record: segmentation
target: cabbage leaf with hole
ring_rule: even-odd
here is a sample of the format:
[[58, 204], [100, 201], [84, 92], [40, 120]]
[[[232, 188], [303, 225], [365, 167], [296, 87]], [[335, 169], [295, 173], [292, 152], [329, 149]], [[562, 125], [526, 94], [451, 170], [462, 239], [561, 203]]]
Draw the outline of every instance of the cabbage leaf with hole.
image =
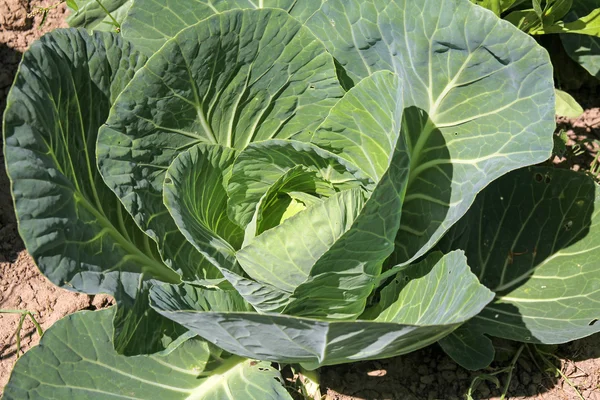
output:
[[[481, 282], [495, 293], [495, 299], [478, 315], [441, 342], [443, 348], [456, 359], [472, 358], [477, 361], [460, 361], [472, 369], [492, 361], [493, 353], [490, 341], [484, 335], [537, 344], [555, 344], [564, 343], [600, 332], [598, 304], [600, 300], [600, 242], [598, 238], [600, 227], [600, 187], [592, 178], [574, 172], [545, 167], [536, 167], [512, 172], [493, 183], [481, 193], [465, 217], [455, 225], [440, 243], [440, 249], [446, 251], [456, 248], [464, 249], [470, 266]], [[481, 347], [487, 347], [487, 357], [474, 356], [473, 352], [482, 352]]]

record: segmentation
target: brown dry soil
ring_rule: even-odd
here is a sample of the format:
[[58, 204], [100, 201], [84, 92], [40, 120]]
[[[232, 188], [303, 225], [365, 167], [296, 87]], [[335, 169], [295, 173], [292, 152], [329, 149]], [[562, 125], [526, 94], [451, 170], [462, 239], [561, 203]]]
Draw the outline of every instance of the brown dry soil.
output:
[[[385, 360], [364, 362], [323, 368], [321, 372], [322, 393], [335, 400], [376, 399], [464, 399], [472, 380], [483, 373], [491, 374], [509, 365], [516, 348], [514, 344], [501, 343], [500, 347], [506, 349], [506, 356], [498, 359], [489, 370], [473, 373], [458, 366], [435, 345], [405, 356]], [[103, 308], [112, 302], [107, 296], [89, 296], [70, 292], [56, 287], [40, 274], [19, 237], [9, 190], [9, 182], [4, 170], [4, 159], [0, 151], [0, 309], [31, 310], [45, 330], [63, 316], [78, 310]], [[508, 399], [528, 399], [567, 400], [580, 398], [572, 387], [577, 387], [585, 400], [600, 400], [600, 334], [560, 346], [553, 350], [557, 357], [547, 356], [556, 367], [550, 370], [538, 356], [533, 356], [531, 351], [524, 351], [516, 364], [508, 389]], [[41, 14], [35, 12], [38, 7], [55, 6], [57, 2], [40, 0], [0, 0], [0, 116], [4, 111], [6, 97], [22, 54], [33, 40], [52, 29], [65, 26], [64, 19], [67, 12], [63, 3], [50, 10], [44, 26], [40, 28]], [[598, 148], [600, 137], [600, 94], [595, 90], [578, 100], [587, 108], [586, 113], [577, 120], [559, 120], [559, 126], [567, 131], [571, 145], [578, 141], [587, 140], [581, 146], [586, 149], [582, 154], [554, 162], [562, 166], [575, 169], [586, 169]], [[9, 377], [10, 371], [17, 358], [15, 334], [19, 318], [16, 314], [0, 314], [0, 394]], [[21, 330], [21, 354], [40, 340], [33, 324], [27, 319]], [[481, 383], [473, 393], [475, 399], [499, 398], [501, 391], [490, 380]], [[510, 374], [500, 372], [497, 376], [502, 388]]]

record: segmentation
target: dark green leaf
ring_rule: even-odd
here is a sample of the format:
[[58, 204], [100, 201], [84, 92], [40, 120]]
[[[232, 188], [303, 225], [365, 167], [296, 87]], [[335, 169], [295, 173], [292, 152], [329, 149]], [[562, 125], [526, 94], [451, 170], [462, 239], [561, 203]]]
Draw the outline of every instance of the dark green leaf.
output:
[[[4, 120], [5, 154], [21, 237], [42, 272], [56, 285], [85, 293], [109, 293], [116, 297], [120, 308], [115, 321], [117, 349], [126, 353], [151, 352], [162, 348], [163, 335], [176, 336], [177, 328], [148, 309], [144, 297], [149, 289], [147, 279], [155, 279], [173, 283], [181, 280], [177, 274], [161, 262], [154, 245], [139, 229], [116, 197], [104, 183], [96, 167], [94, 159], [98, 129], [106, 120], [111, 104], [139, 67], [145, 63], [145, 57], [133, 51], [127, 42], [113, 34], [96, 34], [90, 37], [84, 30], [56, 30], [36, 42], [26, 54], [8, 99]], [[149, 334], [147, 341], [130, 341], [131, 336]]]
[[71, 315], [58, 322], [44, 334], [39, 346], [30, 350], [18, 361], [4, 390], [4, 400], [20, 400], [25, 398], [67, 400], [99, 400], [121, 398], [129, 399], [202, 400], [223, 399], [292, 400], [282, 384], [282, 376], [269, 363], [252, 361], [228, 355], [207, 342], [193, 338], [167, 352], [150, 356], [125, 357], [116, 353], [111, 342], [113, 309], [94, 312], [82, 312]]
[[470, 266], [481, 282], [496, 293], [496, 299], [468, 324], [475, 327], [478, 332], [513, 340], [534, 343], [563, 343], [587, 336], [600, 331], [600, 324], [595, 323], [599, 317], [600, 287], [599, 271], [600, 247], [598, 240], [600, 225], [600, 187], [589, 177], [572, 171], [538, 167], [518, 170], [495, 182], [483, 191], [467, 215], [451, 231], [442, 243], [444, 249], [457, 248], [465, 249]]
[[[549, 1], [549, 6], [545, 12], [544, 15], [545, 22], [557, 22], [561, 20], [571, 9], [573, 5], [574, 0], [555, 0], [550, 2]], [[576, 1], [582, 1], [578, 0]]]
[[532, 3], [533, 9], [538, 18], [541, 23], [543, 23], [543, 11], [541, 3], [542, 3], [542, 0], [532, 0]]
[[438, 342], [446, 354], [447, 354], [456, 362], [464, 368], [475, 371], [483, 369], [487, 367], [494, 361], [495, 351], [494, 345], [490, 339], [476, 330], [476, 325], [471, 325], [471, 322], [467, 322], [449, 335], [443, 338]]

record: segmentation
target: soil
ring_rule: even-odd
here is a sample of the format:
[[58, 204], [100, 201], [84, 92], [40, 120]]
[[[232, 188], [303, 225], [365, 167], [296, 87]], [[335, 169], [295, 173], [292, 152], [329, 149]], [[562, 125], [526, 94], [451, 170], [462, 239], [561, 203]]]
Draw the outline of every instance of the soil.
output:
[[[361, 362], [352, 364], [323, 368], [321, 374], [321, 383], [327, 390], [327, 394], [331, 400], [383, 399], [388, 400], [432, 400], [437, 399], [454, 400], [465, 399], [471, 384], [475, 378], [484, 374], [492, 374], [509, 366], [513, 355], [517, 349], [517, 344], [509, 343], [501, 343], [497, 348], [502, 348], [506, 351], [488, 370], [475, 372], [465, 370], [455, 363], [436, 345], [421, 350], [407, 355], [384, 360]], [[551, 370], [538, 355], [530, 355], [526, 349], [518, 359], [508, 387], [506, 399], [538, 400], [569, 400], [581, 399], [576, 392], [560, 375], [559, 371], [564, 374], [586, 400], [600, 400], [600, 337], [597, 335], [561, 346], [555, 352], [559, 359], [547, 356], [555, 364]], [[482, 381], [472, 392], [472, 399], [499, 399], [509, 377], [509, 372], [497, 373], [500, 388], [490, 381]]]
[[[590, 173], [590, 168], [595, 165], [598, 165], [598, 153], [600, 149], [600, 108], [590, 108], [579, 118], [571, 120], [563, 117], [557, 119], [557, 129], [566, 133], [568, 139], [566, 143], [568, 149], [564, 157], [555, 157], [554, 162], [558, 167], [567, 168], [577, 171], [584, 171]], [[596, 180], [600, 181], [600, 169], [596, 169], [594, 173]], [[600, 93], [597, 100], [600, 101]]]
[[[383, 399], [464, 399], [474, 378], [496, 373], [502, 389], [507, 383], [508, 376], [512, 377], [508, 386], [508, 398], [560, 400], [581, 399], [573, 387], [577, 388], [585, 400], [600, 400], [600, 334], [550, 349], [555, 356], [545, 356], [555, 365], [550, 369], [538, 355], [531, 354], [531, 348], [526, 349], [517, 361], [512, 374], [497, 372], [509, 366], [517, 344], [499, 343], [499, 348], [504, 349], [489, 370], [477, 372], [466, 371], [453, 362], [435, 345], [408, 355], [384, 360], [363, 362], [322, 368], [321, 373], [322, 392], [334, 400]], [[65, 315], [83, 309], [99, 309], [113, 303], [108, 296], [90, 296], [70, 292], [56, 287], [40, 274], [19, 237], [7, 178], [4, 169], [4, 159], [0, 151], [0, 308], [31, 311], [44, 330]], [[32, 41], [54, 28], [65, 26], [66, 6], [51, 1], [31, 0], [0, 0], [0, 116], [4, 111], [6, 97], [23, 53]], [[558, 119], [558, 127], [566, 131], [568, 138], [568, 152], [552, 161], [560, 167], [588, 171], [600, 145], [600, 91], [586, 89], [577, 98], [587, 109], [583, 116], [575, 120]], [[0, 314], [0, 395], [18, 355], [39, 342], [34, 324], [27, 318], [21, 329], [21, 353], [17, 351], [15, 334], [19, 320], [19, 314]], [[483, 380], [471, 394], [474, 399], [498, 399], [502, 391], [492, 381]], [[52, 7], [41, 29], [42, 16], [38, 7]]]

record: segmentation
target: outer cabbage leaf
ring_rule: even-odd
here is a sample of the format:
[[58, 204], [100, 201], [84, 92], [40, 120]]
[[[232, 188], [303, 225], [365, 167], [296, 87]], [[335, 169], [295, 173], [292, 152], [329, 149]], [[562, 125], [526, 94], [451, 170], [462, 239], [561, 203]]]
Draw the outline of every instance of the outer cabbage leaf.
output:
[[[422, 262], [409, 266], [396, 275], [392, 281], [381, 291], [377, 304], [367, 310], [361, 317], [379, 322], [398, 321], [418, 325], [426, 325], [435, 324], [440, 321], [457, 319], [465, 321], [469, 319], [469, 308], [461, 310], [463, 314], [455, 315], [464, 301], [475, 304], [485, 299], [489, 302], [493, 295], [489, 290], [481, 290], [482, 286], [469, 272], [468, 265], [463, 260], [464, 254], [460, 251], [455, 251], [445, 256], [439, 252], [433, 252]], [[455, 291], [458, 286], [466, 293], [477, 294], [471, 298], [467, 297], [455, 296]], [[452, 280], [454, 287], [439, 283], [446, 279]], [[436, 310], [436, 313], [429, 313], [430, 308]], [[443, 303], [448, 309], [440, 307]], [[432, 269], [434, 265], [440, 266]]]
[[165, 1], [149, 0], [136, 0], [131, 8], [123, 25], [123, 36], [135, 44], [135, 47], [149, 56], [155, 52], [168, 40], [172, 38], [182, 30], [200, 21], [219, 13], [237, 9], [251, 9], [274, 8], [283, 9], [302, 23], [321, 6], [322, 0], [169, 0]]
[[181, 32], [149, 60], [115, 102], [106, 126], [100, 131], [98, 142], [98, 164], [105, 181], [116, 193], [139, 225], [157, 241], [166, 262], [182, 270], [184, 279], [191, 281], [211, 277], [197, 273], [196, 263], [203, 258], [182, 237], [162, 201], [162, 187], [166, 169], [177, 155], [198, 143], [210, 143], [242, 149], [252, 142], [276, 137], [284, 138], [319, 124], [343, 92], [338, 83], [332, 58], [310, 32], [285, 12], [276, 10], [234, 11], [216, 15]]
[[[89, 31], [93, 30], [102, 31], [110, 31], [115, 32], [118, 27], [114, 23], [121, 24], [134, 0], [73, 0], [73, 3], [77, 6], [77, 10], [71, 10], [71, 14], [67, 18], [67, 23], [72, 27], [81, 27], [85, 28]], [[110, 16], [106, 13], [110, 13]]]
[[417, 114], [407, 116], [405, 124], [412, 125], [408, 146], [411, 162], [411, 169], [395, 256], [398, 263], [406, 263], [424, 254], [465, 213], [479, 191], [496, 178], [514, 169], [543, 161], [551, 155], [554, 123], [554, 101], [552, 69], [547, 53], [530, 37], [488, 11], [465, 0], [369, 0], [328, 0], [305, 24], [321, 40], [343, 68], [348, 80], [356, 82], [378, 70], [392, 70], [399, 75], [402, 86], [405, 108], [413, 106], [425, 111], [431, 123], [415, 129], [422, 122]]
[[481, 341], [480, 335], [485, 334], [523, 342], [551, 344], [568, 342], [600, 331], [599, 317], [600, 287], [600, 248], [598, 238], [600, 227], [600, 187], [589, 177], [575, 172], [550, 168], [537, 167], [516, 171], [498, 180], [483, 191], [467, 214], [448, 234], [441, 243], [443, 249], [461, 248], [465, 249], [469, 264], [481, 282], [496, 293], [496, 299], [466, 326], [473, 332], [471, 340]]
[[[117, 350], [129, 353], [161, 350], [163, 334], [176, 335], [177, 327], [148, 309], [147, 298], [150, 279], [175, 283], [180, 281], [179, 275], [160, 261], [156, 248], [136, 225], [113, 193], [104, 184], [94, 162], [97, 132], [108, 116], [110, 105], [146, 59], [135, 51], [117, 35], [100, 32], [90, 37], [84, 30], [55, 30], [34, 44], [25, 55], [9, 97], [4, 118], [5, 155], [20, 233], [29, 252], [44, 275], [57, 285], [67, 289], [87, 293], [111, 293], [117, 300], [119, 307], [115, 321]], [[131, 341], [133, 336], [147, 336], [147, 341]]]
[[[451, 332], [466, 320], [477, 314], [492, 298], [493, 294], [479, 283], [469, 270], [462, 252], [453, 252], [442, 258], [437, 254], [419, 264], [407, 268], [394, 278], [400, 282], [409, 282], [404, 285], [395, 285], [395, 300], [390, 307], [405, 311], [382, 314], [376, 321], [328, 321], [274, 314], [266, 314], [213, 310], [209, 302], [199, 300], [207, 295], [207, 290], [187, 285], [165, 285], [154, 287], [151, 294], [152, 306], [160, 313], [179, 322], [204, 338], [229, 352], [247, 357], [286, 363], [301, 363], [308, 368], [316, 368], [320, 366], [393, 356], [410, 352], [430, 344]], [[421, 291], [432, 291], [436, 293], [426, 307], [422, 307]]]
[[93, 312], [78, 312], [59, 321], [44, 334], [39, 346], [30, 350], [18, 361], [4, 390], [4, 400], [29, 398], [66, 400], [103, 399], [125, 398], [130, 399], [206, 400], [217, 399], [256, 399], [287, 400], [291, 398], [282, 384], [283, 380], [279, 372], [267, 362], [256, 362], [229, 355], [205, 341], [193, 338], [167, 353], [148, 356], [125, 357], [117, 354], [113, 349], [111, 320], [114, 314], [114, 309]]
[[464, 368], [475, 371], [483, 369], [487, 367], [493, 362], [495, 355], [495, 349], [492, 340], [479, 331], [477, 324], [471, 324], [471, 320], [467, 322], [447, 336], [441, 339], [438, 343], [447, 354], [455, 361]]
[[[593, 76], [600, 79], [600, 37], [587, 35], [575, 34], [569, 34], [565, 33], [560, 35], [563, 44], [567, 53], [572, 59], [583, 67]], [[586, 16], [594, 11], [600, 9], [600, 0], [579, 0], [574, 2], [573, 7], [565, 19], [565, 22], [571, 22]], [[596, 20], [600, 20], [600, 16], [597, 16]]]

